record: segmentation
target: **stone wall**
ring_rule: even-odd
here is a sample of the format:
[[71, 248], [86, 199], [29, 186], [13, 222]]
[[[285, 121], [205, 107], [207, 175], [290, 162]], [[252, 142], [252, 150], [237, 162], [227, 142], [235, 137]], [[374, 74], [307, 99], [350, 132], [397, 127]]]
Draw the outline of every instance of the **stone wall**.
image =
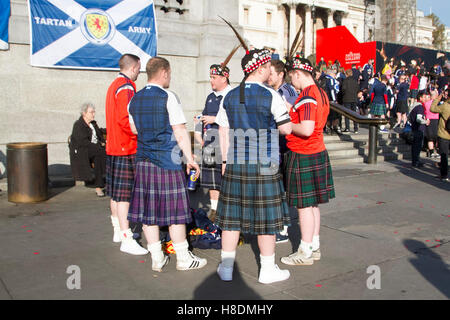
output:
[[[0, 109], [0, 178], [5, 175], [6, 157], [6, 144], [13, 142], [48, 142], [49, 175], [70, 173], [67, 139], [71, 132], [73, 123], [80, 115], [79, 110], [82, 102], [91, 101], [97, 108], [96, 119], [101, 127], [105, 126], [104, 104], [107, 88], [117, 75], [117, 71], [99, 71], [44, 68], [30, 67], [30, 60], [28, 9], [26, 0], [12, 0], [9, 31], [10, 49], [6, 51], [0, 51]], [[165, 2], [155, 0], [158, 28], [158, 54], [168, 59], [172, 68], [172, 78], [171, 89], [179, 95], [188, 123], [188, 130], [193, 129], [192, 118], [203, 109], [205, 99], [210, 90], [209, 79], [209, 65], [222, 62], [231, 49], [237, 44], [237, 40], [229, 28], [218, 17], [219, 13], [234, 24], [238, 25], [238, 0], [225, 1], [213, 0], [196, 0], [184, 1], [183, 7], [186, 10], [183, 15], [173, 12], [165, 13], [159, 9]], [[232, 84], [239, 83], [243, 74], [239, 65], [244, 50], [240, 49], [230, 63]], [[146, 83], [146, 73], [141, 73], [136, 84], [139, 91]], [[173, 0], [169, 0], [169, 5], [179, 5]]]

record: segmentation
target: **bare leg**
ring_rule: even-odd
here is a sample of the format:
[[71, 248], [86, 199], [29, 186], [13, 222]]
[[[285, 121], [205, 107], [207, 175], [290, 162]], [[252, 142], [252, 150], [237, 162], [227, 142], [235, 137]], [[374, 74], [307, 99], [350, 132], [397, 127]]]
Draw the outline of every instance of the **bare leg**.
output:
[[175, 224], [169, 226], [169, 232], [172, 242], [175, 244], [181, 243], [185, 241], [186, 239], [186, 228], [185, 224]]
[[120, 227], [120, 228], [122, 231], [130, 229], [129, 228], [129, 222], [127, 218], [128, 216], [129, 206], [129, 202], [116, 202], [117, 206], [117, 213], [119, 221]]
[[240, 231], [222, 231], [222, 251], [228, 252], [232, 252], [235, 251], [239, 240]]
[[148, 246], [152, 244], [160, 241], [159, 234], [159, 226], [155, 225], [146, 225], [144, 223], [142, 229], [146, 238]]
[[313, 207], [314, 223], [314, 231], [313, 235], [315, 236], [319, 236], [320, 230], [320, 211], [319, 207]]
[[298, 209], [299, 213], [300, 221], [301, 236], [301, 240], [308, 243], [311, 243], [313, 238], [315, 227], [315, 221], [313, 211], [313, 207], [310, 207], [306, 208]]
[[257, 240], [258, 238], [258, 245], [260, 250], [260, 254], [263, 256], [270, 256], [274, 255], [275, 251], [275, 243], [276, 239], [275, 235], [258, 235]]

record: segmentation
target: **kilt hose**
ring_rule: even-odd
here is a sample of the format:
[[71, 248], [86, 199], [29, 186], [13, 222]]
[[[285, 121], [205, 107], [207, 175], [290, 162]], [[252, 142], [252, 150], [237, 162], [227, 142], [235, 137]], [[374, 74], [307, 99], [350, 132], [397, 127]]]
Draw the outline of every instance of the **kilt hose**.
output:
[[289, 210], [285, 199], [285, 194], [281, 176], [279, 172], [268, 174], [266, 170], [262, 175], [260, 165], [254, 164], [227, 164], [225, 172], [222, 178], [222, 182], [217, 211], [216, 224], [225, 231], [238, 231], [255, 235], [272, 234], [282, 231], [284, 225], [290, 226]]
[[287, 201], [289, 205], [300, 209], [318, 205], [322, 203], [327, 203], [331, 199], [335, 197], [335, 193], [331, 165], [329, 159], [328, 152], [325, 150], [315, 154], [305, 155], [290, 151], [287, 152], [285, 162], [286, 182], [285, 180]]

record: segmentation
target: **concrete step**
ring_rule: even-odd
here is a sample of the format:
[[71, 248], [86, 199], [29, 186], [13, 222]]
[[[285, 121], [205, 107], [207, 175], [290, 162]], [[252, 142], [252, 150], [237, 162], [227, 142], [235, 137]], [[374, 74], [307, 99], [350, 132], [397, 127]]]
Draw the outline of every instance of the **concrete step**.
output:
[[364, 157], [358, 155], [356, 156], [331, 156], [330, 154], [330, 161], [332, 166], [339, 165], [341, 165], [353, 163], [363, 163], [364, 161]]
[[360, 150], [355, 148], [344, 148], [346, 149], [331, 150], [327, 150], [330, 157], [351, 156], [356, 156], [360, 155]]

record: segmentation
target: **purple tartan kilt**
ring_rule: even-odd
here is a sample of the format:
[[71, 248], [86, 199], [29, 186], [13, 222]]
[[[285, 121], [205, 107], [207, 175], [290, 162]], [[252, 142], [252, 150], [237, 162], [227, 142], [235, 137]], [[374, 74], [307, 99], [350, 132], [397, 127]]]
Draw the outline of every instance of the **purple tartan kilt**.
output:
[[183, 170], [169, 170], [161, 168], [148, 161], [137, 161], [136, 168], [135, 181], [129, 210], [128, 219], [133, 222], [140, 222], [146, 225], [151, 225], [166, 226], [174, 224], [186, 224], [192, 222], [192, 217], [190, 211], [189, 195], [186, 186], [186, 177]]
[[107, 155], [106, 164], [106, 194], [111, 197], [113, 201], [120, 202], [129, 202], [131, 198], [131, 194], [133, 186], [134, 180], [135, 170], [134, 168], [136, 156], [134, 153], [133, 155], [119, 156], [115, 156]]

